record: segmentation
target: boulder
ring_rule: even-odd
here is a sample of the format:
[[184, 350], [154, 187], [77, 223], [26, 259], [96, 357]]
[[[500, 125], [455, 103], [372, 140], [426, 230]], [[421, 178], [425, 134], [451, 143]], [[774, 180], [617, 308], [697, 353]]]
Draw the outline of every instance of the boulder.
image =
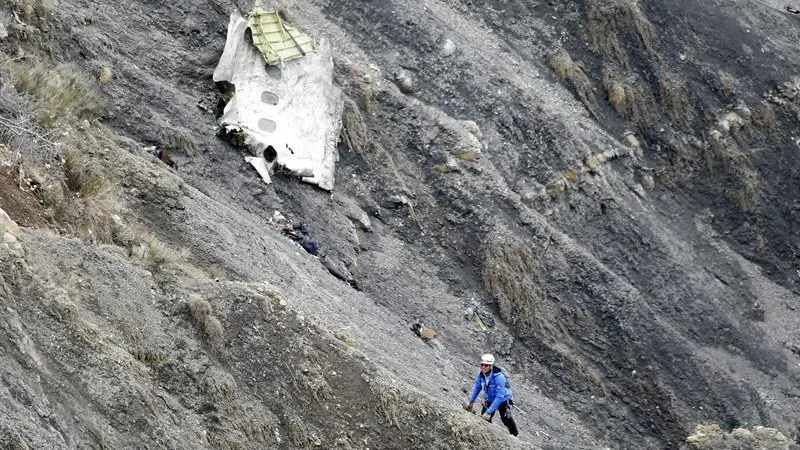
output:
[[358, 207], [353, 205], [346, 211], [346, 215], [353, 223], [358, 229], [366, 231], [371, 231], [371, 222], [368, 215], [365, 211]]
[[395, 82], [402, 93], [407, 94], [412, 94], [415, 90], [414, 80], [409, 72], [405, 70], [401, 70], [395, 73]]
[[0, 235], [2, 235], [2, 245], [7, 248], [9, 253], [15, 257], [19, 258], [23, 258], [25, 255], [24, 249], [19, 241], [20, 231], [19, 227], [8, 215], [4, 210], [0, 209]]

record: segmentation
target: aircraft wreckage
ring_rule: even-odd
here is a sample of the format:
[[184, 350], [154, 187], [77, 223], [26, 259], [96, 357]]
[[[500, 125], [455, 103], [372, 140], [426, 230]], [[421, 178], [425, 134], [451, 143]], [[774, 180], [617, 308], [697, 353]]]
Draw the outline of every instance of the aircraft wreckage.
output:
[[340, 91], [333, 83], [333, 61], [330, 47], [324, 42], [320, 43], [290, 24], [276, 10], [265, 10], [258, 1], [246, 20], [237, 10], [231, 14], [224, 51], [212, 78], [222, 90], [227, 103], [219, 120], [221, 131], [239, 145], [247, 148], [251, 155], [245, 157], [266, 183], [271, 183], [270, 175], [277, 170], [284, 171], [326, 190], [333, 190], [335, 165], [338, 160], [337, 144], [341, 127], [342, 99]]

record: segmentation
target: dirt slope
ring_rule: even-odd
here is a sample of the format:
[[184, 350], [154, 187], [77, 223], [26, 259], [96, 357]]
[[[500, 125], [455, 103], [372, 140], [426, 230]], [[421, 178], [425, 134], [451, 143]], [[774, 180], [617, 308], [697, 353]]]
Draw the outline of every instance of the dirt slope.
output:
[[[118, 182], [122, 221], [133, 230], [147, 230], [163, 247], [118, 238], [118, 246], [58, 235], [59, 227], [23, 228], [2, 251], [2, 409], [0, 446], [23, 448], [468, 448], [492, 441], [501, 448], [679, 448], [698, 423], [720, 423], [724, 429], [756, 425], [776, 428], [791, 441], [798, 439], [800, 356], [796, 214], [800, 96], [800, 17], [770, 2], [572, 1], [555, 4], [514, 1], [298, 1], [282, 5], [290, 19], [335, 47], [336, 80], [348, 97], [345, 125], [351, 145], [341, 144], [336, 190], [329, 194], [284, 176], [265, 187], [233, 147], [212, 135], [218, 94], [210, 78], [232, 9], [250, 10], [247, 2], [3, 2], [9, 37], [1, 41], [6, 54], [32, 66], [36, 61], [64, 62], [108, 103], [100, 118], [85, 124], [110, 136], [85, 152]], [[482, 352], [493, 351], [512, 374], [522, 436], [516, 440], [458, 409]], [[346, 283], [270, 225], [274, 211], [309, 225], [330, 267], [352, 279]], [[0, 204], [20, 224], [40, 225], [31, 205]], [[142, 148], [168, 144], [179, 170], [168, 169]], [[417, 320], [437, 330], [439, 338], [425, 344], [408, 329]], [[467, 311], [493, 316], [495, 327], [483, 332]], [[14, 117], [12, 103], [4, 96], [3, 117]], [[359, 229], [354, 218], [370, 217], [370, 230]], [[12, 89], [12, 75], [4, 68], [3, 89]], [[98, 83], [104, 67], [114, 76]]]

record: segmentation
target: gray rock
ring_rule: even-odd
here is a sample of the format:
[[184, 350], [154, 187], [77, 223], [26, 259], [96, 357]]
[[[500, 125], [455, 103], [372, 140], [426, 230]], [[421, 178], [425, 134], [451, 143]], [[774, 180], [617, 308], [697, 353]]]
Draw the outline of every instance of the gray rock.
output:
[[439, 52], [442, 57], [448, 57], [454, 54], [456, 50], [456, 45], [452, 40], [448, 38], [443, 42]]
[[394, 80], [401, 92], [405, 94], [412, 94], [415, 90], [415, 85], [414, 80], [412, 76], [407, 70], [401, 70], [395, 73], [395, 80]]
[[410, 201], [407, 196], [403, 195], [392, 195], [387, 200], [386, 207], [389, 208], [396, 209], [401, 208], [405, 206], [410, 205]]
[[19, 240], [20, 236], [20, 228], [8, 215], [4, 210], [0, 209], [0, 239], [1, 237], [0, 245], [4, 246], [8, 249], [9, 253], [17, 258], [22, 258], [25, 256], [25, 252]]
[[347, 282], [351, 282], [353, 279], [352, 275], [346, 266], [342, 261], [327, 256], [319, 259], [322, 264], [331, 274], [340, 279]]
[[371, 230], [371, 222], [367, 213], [363, 210], [355, 206], [351, 206], [346, 213], [347, 217], [351, 220], [358, 229], [362, 230], [367, 231]]
[[734, 110], [742, 119], [747, 120], [752, 116], [752, 112], [751, 111], [746, 105], [742, 104], [740, 104]]

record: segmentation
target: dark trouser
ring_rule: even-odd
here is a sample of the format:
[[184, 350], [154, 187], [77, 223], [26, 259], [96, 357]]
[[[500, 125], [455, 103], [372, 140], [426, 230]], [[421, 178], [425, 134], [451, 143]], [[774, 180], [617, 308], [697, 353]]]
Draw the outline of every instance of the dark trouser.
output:
[[[516, 436], [518, 435], [518, 430], [515, 422], [512, 416], [512, 409], [511, 405], [514, 401], [508, 400], [500, 404], [495, 412], [499, 412], [502, 422], [508, 429], [511, 435]], [[481, 415], [483, 415], [491, 404], [487, 402], [482, 405]], [[492, 413], [490, 420], [490, 423], [495, 413]]]

